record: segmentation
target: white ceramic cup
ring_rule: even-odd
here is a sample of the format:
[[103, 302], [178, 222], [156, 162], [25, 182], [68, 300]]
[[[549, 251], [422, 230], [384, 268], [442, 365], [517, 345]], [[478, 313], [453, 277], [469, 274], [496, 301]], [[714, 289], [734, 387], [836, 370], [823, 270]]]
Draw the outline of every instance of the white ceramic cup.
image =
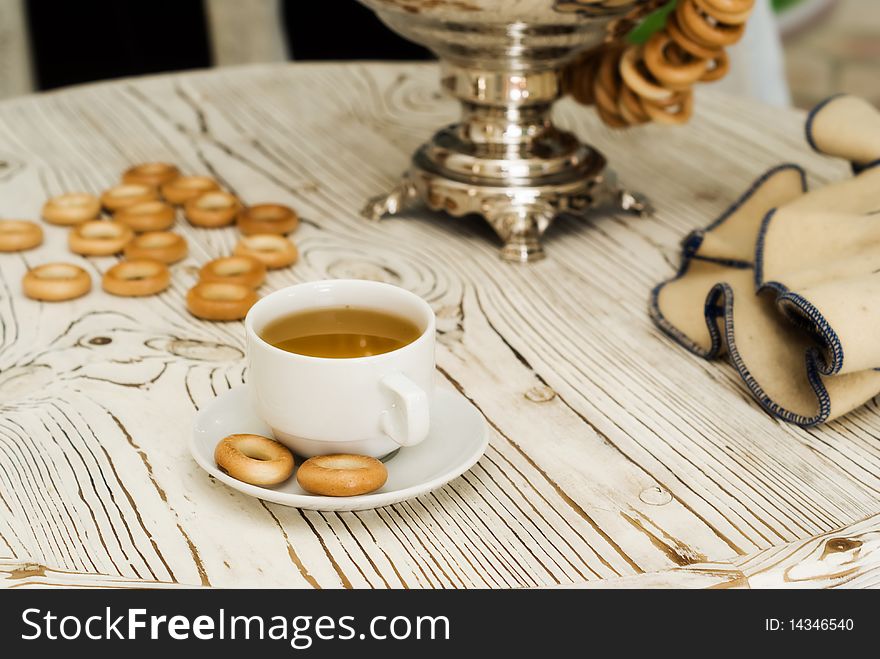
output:
[[[255, 411], [273, 429], [276, 439], [304, 457], [334, 453], [350, 453], [381, 457], [401, 447], [414, 445], [424, 440], [429, 432], [435, 361], [435, 316], [430, 306], [417, 295], [393, 285], [363, 280], [326, 280], [291, 286], [264, 297], [251, 308], [245, 320], [247, 339], [248, 378]], [[416, 340], [396, 350], [372, 356], [353, 358], [325, 358], [302, 355], [281, 350], [263, 340], [260, 335], [268, 323], [293, 312], [346, 306], [391, 312], [413, 321], [422, 332]]]

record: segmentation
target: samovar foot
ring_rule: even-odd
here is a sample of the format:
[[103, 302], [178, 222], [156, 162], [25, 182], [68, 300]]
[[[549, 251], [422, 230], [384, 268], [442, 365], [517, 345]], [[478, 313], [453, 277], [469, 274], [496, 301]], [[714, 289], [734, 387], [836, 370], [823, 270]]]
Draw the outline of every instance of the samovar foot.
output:
[[541, 243], [541, 236], [558, 211], [549, 204], [520, 204], [509, 198], [502, 201], [495, 201], [484, 212], [484, 216], [505, 243], [500, 252], [501, 258], [507, 261], [521, 263], [534, 262], [542, 259], [546, 256]]
[[646, 196], [623, 189], [617, 189], [617, 206], [623, 211], [635, 214], [641, 217], [646, 217], [653, 214], [654, 210]]
[[370, 221], [377, 221], [386, 215], [396, 215], [413, 204], [418, 198], [417, 190], [411, 181], [408, 174], [404, 174], [401, 180], [390, 192], [372, 197], [361, 211], [361, 215]]
[[646, 196], [629, 190], [619, 185], [615, 172], [609, 169], [605, 171], [601, 180], [591, 192], [592, 196], [587, 205], [589, 207], [601, 207], [622, 211], [643, 217], [651, 215], [655, 210]]

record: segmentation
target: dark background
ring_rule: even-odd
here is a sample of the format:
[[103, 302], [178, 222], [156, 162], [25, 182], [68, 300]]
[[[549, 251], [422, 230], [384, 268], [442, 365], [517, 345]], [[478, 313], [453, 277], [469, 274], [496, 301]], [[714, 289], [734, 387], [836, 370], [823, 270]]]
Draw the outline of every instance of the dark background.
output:
[[[26, 4], [33, 51], [36, 83], [41, 90], [96, 80], [212, 66], [211, 50], [202, 0], [154, 0], [149, 2], [122, 0], [28, 0]], [[284, 0], [281, 20], [286, 30], [292, 57], [297, 60], [406, 59], [424, 59], [431, 56], [426, 50], [399, 37], [383, 25], [372, 12], [353, 0]]]

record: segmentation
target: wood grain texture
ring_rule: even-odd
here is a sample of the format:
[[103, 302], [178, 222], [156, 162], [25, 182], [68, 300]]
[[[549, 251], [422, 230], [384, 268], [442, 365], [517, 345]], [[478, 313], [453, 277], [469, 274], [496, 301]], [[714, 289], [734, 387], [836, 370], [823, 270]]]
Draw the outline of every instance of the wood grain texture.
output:
[[568, 587], [583, 588], [709, 588], [717, 589], [736, 588], [829, 588], [880, 588], [880, 515], [874, 515], [846, 527], [814, 537], [764, 549], [750, 555], [713, 563], [699, 563], [658, 572], [576, 584]]
[[371, 225], [357, 215], [366, 198], [393, 185], [417, 145], [457, 111], [437, 90], [437, 70], [429, 65], [297, 65], [252, 67], [118, 82], [0, 103], [0, 216], [35, 218], [46, 196], [77, 189], [96, 192], [108, 187], [130, 163], [151, 159], [174, 161], [187, 172], [211, 174], [249, 203], [276, 201], [297, 207], [304, 220], [295, 237], [303, 257], [294, 269], [270, 273], [264, 293], [289, 284], [326, 277], [361, 277], [397, 283], [428, 299], [439, 316], [438, 378], [473, 401], [492, 427], [491, 448], [475, 468], [436, 493], [372, 512], [325, 514], [267, 504], [230, 490], [203, 473], [188, 456], [187, 441], [194, 412], [221, 391], [245, 381], [243, 325], [200, 323], [185, 312], [183, 299], [200, 263], [231, 251], [236, 232], [177, 225], [190, 242], [191, 256], [173, 268], [173, 286], [159, 297], [140, 300], [112, 298], [99, 291], [69, 304], [42, 304], [22, 298], [19, 281], [28, 267], [57, 258], [84, 264], [97, 279], [115, 258], [76, 259], [65, 250], [65, 230], [46, 226], [47, 244], [32, 252], [0, 257], [0, 551], [8, 565], [36, 564], [54, 573], [102, 575], [95, 579], [225, 586], [450, 588], [540, 586], [629, 578], [690, 565], [725, 564], [824, 534], [878, 513], [880, 426], [876, 401], [828, 426], [806, 430], [773, 421], [752, 402], [731, 369], [687, 355], [652, 326], [645, 309], [649, 289], [673, 270], [681, 236], [715, 216], [767, 167], [789, 159], [805, 164], [817, 182], [845, 175], [845, 166], [810, 154], [801, 139], [802, 114], [757, 107], [721, 96], [701, 95], [695, 120], [681, 130], [651, 126], [620, 134], [603, 129], [590, 111], [563, 102], [558, 119], [605, 150], [625, 183], [649, 195], [659, 211], [652, 219], [618, 216], [561, 219], [548, 231], [548, 260], [525, 268], [500, 262], [491, 232], [477, 219], [453, 220], [419, 211]]
[[178, 583], [152, 580], [142, 580], [110, 575], [53, 569], [39, 564], [4, 559], [0, 561], [0, 587], [9, 589], [26, 588], [58, 588], [147, 589], [180, 588]]

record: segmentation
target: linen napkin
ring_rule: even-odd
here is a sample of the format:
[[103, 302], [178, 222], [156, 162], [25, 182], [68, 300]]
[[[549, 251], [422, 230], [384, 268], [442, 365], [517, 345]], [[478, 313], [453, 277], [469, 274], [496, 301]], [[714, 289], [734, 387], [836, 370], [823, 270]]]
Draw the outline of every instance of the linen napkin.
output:
[[880, 394], [880, 112], [865, 100], [844, 94], [826, 100], [811, 111], [806, 122], [806, 140], [818, 152], [850, 161], [854, 176], [808, 192], [804, 171], [795, 164], [781, 164], [762, 175], [731, 207], [705, 229], [694, 231], [684, 239], [682, 261], [678, 274], [654, 288], [650, 302], [651, 316], [657, 325], [685, 348], [709, 360], [726, 354], [756, 400], [770, 413], [792, 423], [807, 427], [839, 417]]

